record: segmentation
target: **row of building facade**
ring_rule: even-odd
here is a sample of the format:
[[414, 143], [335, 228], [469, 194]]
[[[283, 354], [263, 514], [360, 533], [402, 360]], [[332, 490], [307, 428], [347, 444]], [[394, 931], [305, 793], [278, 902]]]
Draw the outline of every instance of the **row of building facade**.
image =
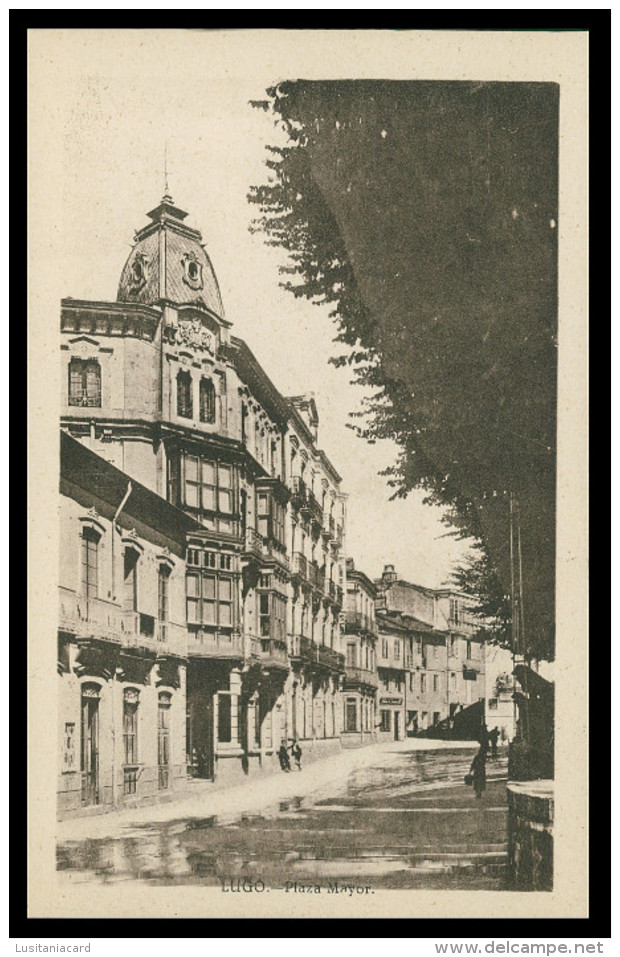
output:
[[282, 741], [300, 740], [307, 758], [376, 740], [427, 732], [485, 697], [484, 649], [466, 612], [466, 597], [400, 582], [390, 567], [374, 582], [345, 558], [346, 499], [337, 470], [318, 444], [318, 413], [312, 396], [282, 396], [244, 342], [230, 333], [214, 272], [198, 231], [185, 225], [186, 214], [166, 195], [135, 238], [114, 303], [67, 299], [61, 303], [61, 525], [58, 666], [60, 685], [59, 811], [63, 816], [91, 806], [118, 806], [185, 788], [193, 778], [242, 777], [273, 766]]

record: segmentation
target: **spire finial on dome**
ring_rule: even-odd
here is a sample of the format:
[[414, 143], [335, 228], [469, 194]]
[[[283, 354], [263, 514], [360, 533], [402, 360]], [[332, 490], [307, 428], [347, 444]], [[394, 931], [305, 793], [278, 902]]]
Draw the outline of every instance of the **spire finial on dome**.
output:
[[162, 202], [173, 204], [173, 200], [169, 190], [168, 174], [167, 151], [167, 139], [164, 145], [164, 194], [162, 200]]

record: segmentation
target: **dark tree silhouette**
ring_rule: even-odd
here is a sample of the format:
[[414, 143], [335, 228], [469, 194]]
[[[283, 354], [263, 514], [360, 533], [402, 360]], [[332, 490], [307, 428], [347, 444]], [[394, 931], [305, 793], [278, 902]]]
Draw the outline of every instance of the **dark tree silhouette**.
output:
[[267, 92], [267, 99], [253, 105], [268, 110], [289, 135], [286, 147], [270, 149], [268, 181], [253, 188], [249, 198], [261, 208], [253, 227], [289, 254], [285, 285], [295, 296], [330, 304], [341, 352], [332, 361], [353, 367], [354, 380], [367, 387], [367, 413], [352, 424], [363, 439], [395, 438], [402, 452], [387, 477], [397, 496], [415, 488], [425, 489], [428, 501], [448, 507], [453, 533], [479, 541], [482, 558], [459, 572], [461, 584], [482, 589], [481, 603], [500, 620], [510, 585], [508, 494], [514, 493], [520, 505], [526, 633], [530, 653], [546, 658], [554, 654], [554, 613], [557, 314], [557, 228], [558, 90], [555, 84], [406, 82], [375, 81], [321, 82], [285, 82]]

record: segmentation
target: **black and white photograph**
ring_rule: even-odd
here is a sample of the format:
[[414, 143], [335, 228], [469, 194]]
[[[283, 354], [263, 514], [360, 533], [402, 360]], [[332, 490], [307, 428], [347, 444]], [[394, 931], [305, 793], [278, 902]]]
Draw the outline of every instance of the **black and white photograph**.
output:
[[[156, 901], [168, 902], [158, 916], [385, 916], [424, 901], [444, 916], [585, 916], [585, 889], [565, 862], [583, 860], [586, 738], [585, 688], [576, 680], [585, 657], [585, 425], [575, 413], [585, 401], [585, 228], [583, 213], [585, 33], [498, 34], [278, 31], [31, 30], [31, 78], [30, 339], [35, 356], [30, 417], [47, 450], [34, 465], [35, 497], [47, 495], [46, 586], [38, 595], [31, 646], [38, 666], [30, 672], [41, 733], [31, 764], [47, 777], [32, 799], [53, 867], [33, 898], [34, 916], [155, 916]], [[554, 841], [557, 809], [580, 833]]]

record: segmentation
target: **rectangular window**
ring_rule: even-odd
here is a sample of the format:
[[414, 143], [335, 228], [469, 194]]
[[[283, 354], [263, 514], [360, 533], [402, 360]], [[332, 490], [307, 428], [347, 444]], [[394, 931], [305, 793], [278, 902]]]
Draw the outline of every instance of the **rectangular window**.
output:
[[439, 677], [436, 673], [433, 676], [433, 691], [438, 691], [439, 685]]
[[401, 643], [399, 639], [394, 639], [394, 656], [395, 660], [400, 660], [400, 657]]
[[471, 661], [472, 655], [472, 642], [469, 640], [467, 640], [466, 645], [466, 658]]
[[387, 709], [382, 709], [380, 712], [380, 730], [384, 732], [391, 732], [391, 716], [392, 712]]
[[166, 565], [161, 565], [159, 569], [158, 578], [158, 617], [161, 623], [168, 621], [169, 615], [169, 588], [170, 570]]
[[356, 642], [347, 642], [347, 658], [346, 662], [349, 667], [356, 667]]
[[456, 624], [460, 622], [461, 618], [460, 609], [460, 601], [452, 597], [449, 602], [450, 610], [449, 612], [450, 620]]
[[230, 743], [232, 740], [232, 721], [231, 696], [228, 694], [218, 694], [218, 741], [221, 743]]
[[264, 538], [268, 538], [270, 531], [269, 524], [269, 495], [265, 492], [259, 492], [257, 495], [257, 532]]
[[137, 578], [137, 568], [139, 553], [132, 547], [125, 549], [124, 556], [123, 585], [123, 609], [126, 611], [137, 611], [138, 605]]
[[125, 700], [123, 704], [123, 733], [124, 755], [124, 763], [127, 765], [135, 765], [138, 759], [137, 738], [138, 722], [137, 724], [138, 701]]
[[382, 640], [382, 655], [384, 659], [389, 658], [389, 643], [387, 637]]
[[82, 589], [84, 596], [88, 599], [94, 599], [98, 597], [98, 562], [99, 534], [90, 528], [86, 527], [82, 530], [81, 551]]
[[420, 675], [420, 693], [424, 694], [426, 691], [426, 676], [423, 672]]
[[488, 700], [488, 706], [489, 710], [498, 710], [498, 699], [496, 698], [491, 698], [489, 699]]

